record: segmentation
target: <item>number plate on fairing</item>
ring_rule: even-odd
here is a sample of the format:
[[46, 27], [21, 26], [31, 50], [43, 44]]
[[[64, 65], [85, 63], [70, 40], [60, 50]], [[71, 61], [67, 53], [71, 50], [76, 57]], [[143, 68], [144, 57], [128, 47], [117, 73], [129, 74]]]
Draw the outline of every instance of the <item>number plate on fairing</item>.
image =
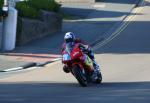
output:
[[67, 61], [71, 60], [71, 58], [69, 54], [64, 54], [63, 57], [63, 61]]

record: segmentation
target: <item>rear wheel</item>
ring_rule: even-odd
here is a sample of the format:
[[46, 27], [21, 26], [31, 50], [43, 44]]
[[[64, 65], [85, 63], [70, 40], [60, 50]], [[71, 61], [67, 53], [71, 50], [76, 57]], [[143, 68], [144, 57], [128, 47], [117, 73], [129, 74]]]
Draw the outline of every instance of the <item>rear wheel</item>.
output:
[[79, 83], [82, 87], [86, 87], [87, 85], [86, 74], [84, 73], [83, 72], [79, 66], [75, 65], [73, 69], [73, 73]]

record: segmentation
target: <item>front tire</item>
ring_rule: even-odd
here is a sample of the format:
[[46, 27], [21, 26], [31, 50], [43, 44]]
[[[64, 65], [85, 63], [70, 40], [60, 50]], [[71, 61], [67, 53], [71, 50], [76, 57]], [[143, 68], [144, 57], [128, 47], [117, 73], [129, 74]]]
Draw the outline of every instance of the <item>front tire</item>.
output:
[[85, 73], [82, 72], [81, 68], [77, 65], [76, 64], [73, 68], [73, 73], [79, 83], [82, 87], [86, 87], [87, 86], [87, 82]]

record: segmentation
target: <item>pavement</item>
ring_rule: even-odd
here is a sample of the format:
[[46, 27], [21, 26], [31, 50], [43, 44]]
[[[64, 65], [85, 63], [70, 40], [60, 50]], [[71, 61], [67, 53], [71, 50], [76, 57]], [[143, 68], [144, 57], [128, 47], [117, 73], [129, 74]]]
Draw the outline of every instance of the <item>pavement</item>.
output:
[[61, 59], [60, 51], [61, 47], [62, 42], [63, 44], [63, 37], [65, 32], [71, 31], [76, 33], [77, 37], [79, 37], [86, 41], [92, 46], [96, 45], [97, 42], [100, 42], [104, 40], [111, 35], [111, 31], [112, 33], [116, 28], [116, 26], [119, 26], [122, 22], [129, 14], [134, 15], [134, 13], [132, 13], [133, 8], [135, 8], [141, 0], [121, 0], [117, 1], [113, 0], [105, 0], [101, 2], [91, 3], [84, 4], [86, 3], [72, 3], [74, 4], [68, 3], [62, 4], [62, 11], [66, 12], [66, 13], [71, 15], [72, 18], [69, 20], [64, 20], [63, 22], [62, 31], [46, 37], [39, 39], [33, 41], [25, 45], [16, 47], [16, 49], [12, 51], [2, 51], [0, 54], [0, 71], [3, 72], [21, 69], [24, 69], [33, 66], [42, 66], [45, 64], [53, 62]]

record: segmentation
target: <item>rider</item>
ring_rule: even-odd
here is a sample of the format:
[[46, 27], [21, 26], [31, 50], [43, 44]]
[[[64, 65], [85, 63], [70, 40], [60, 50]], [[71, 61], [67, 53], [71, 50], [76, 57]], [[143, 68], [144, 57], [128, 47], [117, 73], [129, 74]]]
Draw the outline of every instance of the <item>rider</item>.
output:
[[[74, 33], [72, 32], [67, 32], [64, 37], [64, 41], [61, 52], [63, 52], [65, 50], [66, 46], [67, 43], [68, 45], [68, 43], [72, 45], [72, 46], [76, 43], [80, 43], [80, 47], [85, 50], [82, 51], [85, 52], [90, 58], [93, 62], [94, 70], [94, 74], [97, 75], [95, 74], [100, 73], [100, 69], [98, 64], [96, 63], [95, 59], [94, 54], [91, 49], [89, 45], [82, 40], [78, 38], [76, 38]], [[71, 71], [69, 70], [67, 65], [63, 65], [65, 66], [63, 68], [64, 72], [68, 73]]]

